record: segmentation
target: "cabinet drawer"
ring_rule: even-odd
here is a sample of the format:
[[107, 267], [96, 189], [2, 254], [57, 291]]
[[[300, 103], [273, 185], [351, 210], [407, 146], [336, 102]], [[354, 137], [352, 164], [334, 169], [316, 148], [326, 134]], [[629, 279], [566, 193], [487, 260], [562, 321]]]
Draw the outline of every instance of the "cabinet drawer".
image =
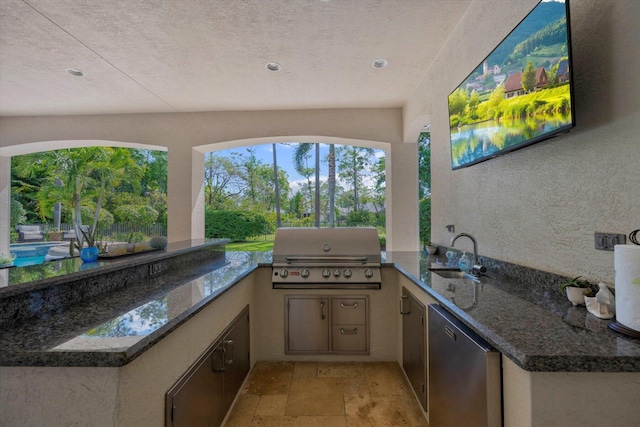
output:
[[365, 325], [366, 323], [366, 300], [363, 298], [332, 298], [332, 320], [334, 325], [356, 324]]
[[356, 325], [337, 325], [333, 326], [333, 351], [340, 352], [367, 352], [367, 335], [366, 326], [361, 324]]

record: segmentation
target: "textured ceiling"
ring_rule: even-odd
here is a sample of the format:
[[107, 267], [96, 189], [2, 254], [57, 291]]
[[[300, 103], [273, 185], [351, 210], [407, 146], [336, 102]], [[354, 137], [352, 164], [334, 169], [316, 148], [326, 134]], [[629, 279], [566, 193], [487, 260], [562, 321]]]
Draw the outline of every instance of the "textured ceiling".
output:
[[[110, 114], [121, 113], [371, 107], [401, 107], [417, 86], [429, 65], [471, 2], [466, 0], [146, 0], [0, 0], [0, 115]], [[388, 58], [389, 67], [379, 70], [372, 68], [371, 63], [378, 58]], [[269, 72], [264, 65], [270, 61], [280, 62], [282, 71]], [[86, 72], [86, 77], [74, 77], [65, 72], [68, 67]]]

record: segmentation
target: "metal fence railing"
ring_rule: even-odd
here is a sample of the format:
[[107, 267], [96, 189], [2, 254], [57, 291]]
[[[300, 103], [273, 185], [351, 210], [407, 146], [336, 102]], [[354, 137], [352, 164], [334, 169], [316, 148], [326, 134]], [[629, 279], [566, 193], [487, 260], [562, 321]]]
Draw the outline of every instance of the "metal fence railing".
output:
[[[111, 238], [124, 235], [128, 235], [132, 233], [141, 233], [146, 236], [167, 236], [167, 228], [165, 224], [159, 223], [150, 224], [143, 226], [138, 226], [130, 224], [116, 223], [109, 227], [97, 229], [97, 234], [103, 239]], [[54, 225], [51, 223], [42, 223], [40, 224], [29, 224], [32, 225], [39, 225], [40, 227], [45, 233], [55, 229]], [[60, 230], [63, 231], [71, 230], [73, 228], [71, 224], [65, 223], [60, 224]]]
[[[265, 228], [264, 233], [260, 235], [254, 236], [247, 239], [249, 241], [262, 242], [273, 241], [275, 236], [275, 231], [270, 230], [269, 228]], [[345, 221], [336, 221], [333, 226], [337, 228], [340, 227], [375, 227], [378, 225], [374, 223], [369, 223], [349, 224]], [[280, 226], [281, 228], [290, 227], [294, 228], [307, 227], [313, 227], [313, 224], [303, 224], [299, 221], [282, 221]], [[320, 223], [320, 228], [329, 228], [329, 221], [325, 221]]]

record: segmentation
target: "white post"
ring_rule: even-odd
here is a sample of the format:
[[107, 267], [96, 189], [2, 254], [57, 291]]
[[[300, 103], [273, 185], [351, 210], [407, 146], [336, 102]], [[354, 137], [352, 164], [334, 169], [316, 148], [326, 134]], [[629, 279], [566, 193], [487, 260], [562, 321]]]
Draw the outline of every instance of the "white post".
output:
[[419, 250], [419, 234], [418, 221], [419, 217], [418, 194], [418, 143], [397, 143], [391, 145], [390, 155], [387, 151], [386, 172], [386, 219], [387, 241], [387, 251], [414, 251]]
[[167, 203], [168, 215], [168, 241], [173, 242], [204, 238], [204, 154], [192, 149], [170, 148], [168, 152], [168, 199]]

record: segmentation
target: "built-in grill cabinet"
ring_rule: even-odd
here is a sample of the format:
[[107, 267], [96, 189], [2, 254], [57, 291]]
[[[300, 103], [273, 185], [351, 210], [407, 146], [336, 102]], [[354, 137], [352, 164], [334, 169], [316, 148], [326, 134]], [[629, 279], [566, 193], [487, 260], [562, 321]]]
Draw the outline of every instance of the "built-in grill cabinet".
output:
[[285, 299], [285, 354], [369, 354], [369, 305], [368, 296], [287, 295]]
[[249, 305], [243, 310], [216, 340], [166, 394], [166, 427], [176, 427], [220, 426], [250, 368], [249, 349]]

